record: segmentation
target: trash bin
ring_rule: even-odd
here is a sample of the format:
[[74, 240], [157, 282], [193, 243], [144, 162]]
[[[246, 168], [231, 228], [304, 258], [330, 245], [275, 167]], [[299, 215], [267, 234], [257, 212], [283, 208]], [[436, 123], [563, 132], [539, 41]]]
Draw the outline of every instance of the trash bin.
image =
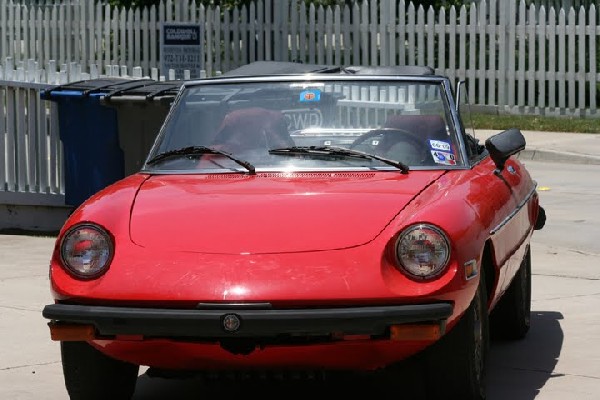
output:
[[115, 88], [102, 97], [100, 101], [104, 106], [116, 110], [118, 130], [118, 141], [124, 157], [124, 176], [138, 172], [141, 168], [169, 111], [174, 98], [184, 81], [171, 81], [161, 82], [153, 81], [142, 86]]
[[173, 99], [184, 82], [180, 81], [159, 82], [149, 79], [102, 78], [71, 83], [51, 88], [41, 93], [41, 98], [56, 102], [58, 106], [60, 138], [63, 144], [65, 165], [65, 201], [67, 205], [77, 206], [99, 190], [139, 170], [144, 161], [169, 110]]

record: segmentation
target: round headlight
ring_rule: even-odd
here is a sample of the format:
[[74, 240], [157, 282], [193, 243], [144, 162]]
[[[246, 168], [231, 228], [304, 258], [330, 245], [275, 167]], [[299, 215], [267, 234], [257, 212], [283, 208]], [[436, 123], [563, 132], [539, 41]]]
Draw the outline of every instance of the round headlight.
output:
[[426, 224], [420, 224], [409, 227], [401, 233], [396, 243], [396, 256], [400, 268], [409, 275], [416, 278], [425, 279], [432, 278], [440, 274], [447, 265], [450, 255], [450, 248], [448, 240], [445, 234], [438, 228], [434, 226]]
[[110, 236], [105, 230], [95, 225], [85, 224], [71, 228], [63, 237], [61, 243], [60, 252], [63, 264], [71, 272], [75, 275], [82, 278], [93, 278], [105, 272], [109, 265], [113, 255], [113, 244]]

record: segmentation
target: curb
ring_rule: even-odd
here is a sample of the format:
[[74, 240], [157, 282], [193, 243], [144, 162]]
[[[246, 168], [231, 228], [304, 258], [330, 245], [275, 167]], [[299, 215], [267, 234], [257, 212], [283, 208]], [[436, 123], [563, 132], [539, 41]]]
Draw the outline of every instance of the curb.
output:
[[600, 157], [569, 152], [533, 149], [525, 149], [518, 154], [517, 158], [521, 160], [541, 161], [578, 164], [591, 165], [600, 165]]

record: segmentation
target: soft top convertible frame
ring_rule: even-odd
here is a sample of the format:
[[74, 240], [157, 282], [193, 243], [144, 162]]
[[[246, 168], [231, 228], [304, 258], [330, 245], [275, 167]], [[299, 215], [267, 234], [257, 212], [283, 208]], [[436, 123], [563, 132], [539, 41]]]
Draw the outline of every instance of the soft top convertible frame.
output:
[[307, 64], [292, 62], [266, 61], [256, 61], [227, 72], [222, 76], [252, 76], [275, 75], [304, 74], [308, 73], [319, 74], [339, 74], [362, 75], [434, 75], [434, 71], [431, 67], [423, 66], [350, 66], [346, 67], [331, 65]]

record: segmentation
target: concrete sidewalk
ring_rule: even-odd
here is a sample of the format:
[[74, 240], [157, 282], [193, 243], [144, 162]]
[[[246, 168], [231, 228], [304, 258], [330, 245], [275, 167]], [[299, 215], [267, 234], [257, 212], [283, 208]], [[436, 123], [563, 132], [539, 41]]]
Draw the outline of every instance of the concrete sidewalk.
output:
[[[552, 162], [566, 162], [576, 164], [589, 164], [600, 165], [600, 119], [598, 125], [598, 134], [571, 133], [557, 132], [523, 131], [522, 132], [526, 140], [526, 149], [517, 156], [523, 160], [547, 161]], [[485, 140], [489, 137], [500, 132], [495, 130], [476, 130], [476, 137], [480, 139], [480, 143], [484, 144]]]

